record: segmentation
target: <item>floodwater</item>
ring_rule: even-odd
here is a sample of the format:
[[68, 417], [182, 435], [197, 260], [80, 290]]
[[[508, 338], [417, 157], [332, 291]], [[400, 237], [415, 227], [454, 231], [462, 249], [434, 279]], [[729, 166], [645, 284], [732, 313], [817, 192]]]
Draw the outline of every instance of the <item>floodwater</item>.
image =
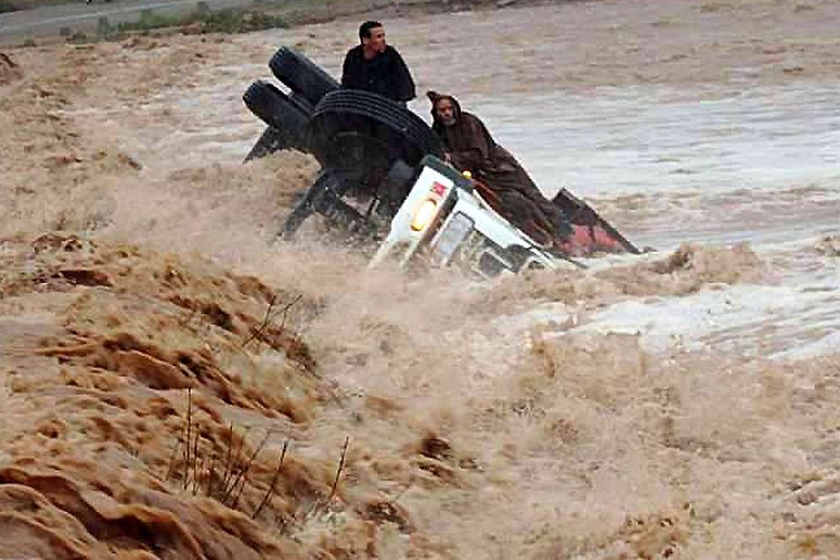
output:
[[830, 351], [837, 346], [840, 321], [838, 294], [840, 275], [836, 266], [822, 267], [801, 253], [823, 237], [836, 236], [840, 225], [840, 114], [834, 108], [829, 87], [817, 85], [770, 86], [735, 92], [701, 92], [701, 99], [685, 100], [685, 92], [668, 88], [601, 88], [588, 97], [560, 95], [502, 101], [474, 99], [492, 130], [516, 152], [548, 194], [561, 185], [599, 205], [630, 197], [645, 216], [624, 226], [637, 244], [668, 250], [681, 243], [729, 244], [746, 242], [768, 259], [785, 260], [786, 266], [776, 269], [776, 286], [740, 286], [673, 301], [619, 304], [596, 318], [600, 331], [642, 332], [658, 340], [659, 349], [668, 348], [667, 338], [702, 347], [754, 353], [757, 344], [773, 340], [772, 356]]
[[[310, 183], [318, 166], [301, 154], [284, 153], [244, 165], [240, 161], [265, 127], [242, 106], [241, 94], [252, 80], [269, 78], [268, 59], [280, 44], [297, 46], [335, 75], [358, 22], [345, 21], [231, 37], [138, 38], [124, 43], [12, 52], [23, 73], [7, 86], [0, 125], [3, 225], [0, 325], [4, 386], [0, 439], [15, 443], [1, 458], [18, 469], [0, 469], [0, 491], [11, 479], [52, 504], [37, 520], [75, 550], [161, 551], [136, 534], [121, 540], [99, 525], [122, 515], [152, 525], [150, 510], [175, 512], [189, 527], [170, 532], [183, 553], [198, 542], [206, 558], [246, 557], [230, 543], [276, 557], [397, 558], [833, 558], [840, 554], [837, 400], [840, 396], [840, 150], [840, 116], [832, 104], [840, 62], [837, 2], [686, 2], [601, 1], [495, 11], [381, 19], [418, 79], [418, 89], [452, 92], [520, 160], [549, 195], [561, 186], [586, 199], [634, 243], [656, 249], [643, 255], [590, 259], [587, 271], [537, 273], [476, 284], [446, 270], [414, 274], [365, 270], [363, 257], [320, 237], [312, 223], [296, 245], [275, 244], [272, 239], [296, 192]], [[193, 392], [202, 395], [202, 447], [223, 438], [228, 422], [258, 432], [269, 429], [293, 441], [282, 487], [256, 522], [160, 481], [178, 423], [149, 413], [152, 402], [168, 402], [184, 417], [187, 385], [163, 383], [196, 362], [204, 367]], [[242, 351], [242, 339], [272, 310], [264, 283], [290, 303], [281, 320], [300, 337]], [[142, 448], [103, 432], [104, 419], [66, 397], [73, 379], [93, 396], [104, 393], [118, 433], [144, 435]], [[43, 465], [31, 456], [53, 432], [48, 444], [71, 493], [58, 496], [34, 474]], [[275, 467], [269, 462], [252, 475], [239, 509], [251, 518]], [[20, 521], [16, 552], [48, 549], [46, 536]], [[132, 468], [132, 477], [87, 474], [81, 460], [108, 468]], [[341, 485], [329, 492], [345, 436], [351, 439]], [[56, 281], [55, 270], [86, 281], [70, 287]], [[63, 423], [37, 416], [60, 403]], [[429, 105], [422, 95], [409, 106], [426, 119]], [[281, 407], [280, 419], [264, 412], [268, 405]], [[274, 461], [282, 439], [268, 443]], [[209, 545], [225, 542], [228, 556]], [[19, 373], [38, 370], [27, 383]]]
[[[746, 242], [766, 260], [785, 262], [772, 270], [773, 286], [751, 287], [735, 286], [668, 302], [621, 304], [598, 318], [599, 329], [625, 332], [650, 331], [652, 337], [706, 340], [708, 346], [739, 339], [739, 349], [766, 340], [765, 330], [778, 321], [774, 354], [799, 347], [832, 349], [840, 322], [837, 259], [823, 258], [813, 250], [821, 239], [838, 235], [840, 226], [840, 114], [834, 109], [833, 86], [807, 82], [790, 84], [758, 84], [751, 87], [711, 86], [686, 87], [637, 85], [592, 87], [589, 92], [507, 93], [494, 97], [466, 90], [461, 98], [464, 107], [482, 117], [498, 141], [515, 153], [549, 197], [561, 186], [588, 200], [639, 246], [669, 252], [686, 242], [722, 246]], [[130, 150], [151, 149], [150, 155], [168, 170], [188, 167], [207, 157], [223, 165], [236, 165], [262, 130], [262, 124], [241, 107], [239, 90], [252, 79], [269, 78], [264, 64], [209, 68], [204, 78], [212, 81], [195, 94], [196, 85], [154, 96], [133, 115], [144, 123], [140, 130], [122, 134], [121, 142]], [[410, 107], [428, 121], [428, 103], [421, 95]], [[147, 118], [165, 109], [177, 116], [177, 122]], [[283, 42], [267, 33], [258, 35], [252, 48], [260, 48], [259, 40]], [[336, 62], [321, 55], [323, 65], [337, 75]], [[809, 331], [814, 340], [801, 340], [799, 328]], [[732, 299], [742, 302], [736, 309], [720, 303]], [[724, 340], [712, 335], [720, 330]]]

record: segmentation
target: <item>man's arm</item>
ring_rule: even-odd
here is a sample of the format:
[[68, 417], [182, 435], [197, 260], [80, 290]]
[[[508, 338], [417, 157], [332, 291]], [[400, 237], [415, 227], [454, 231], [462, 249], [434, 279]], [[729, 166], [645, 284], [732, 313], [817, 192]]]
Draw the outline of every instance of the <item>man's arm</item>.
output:
[[412, 78], [409, 70], [403, 59], [399, 53], [395, 48], [391, 47], [393, 58], [393, 67], [392, 65], [393, 78], [394, 96], [396, 100], [406, 102], [416, 97], [415, 83]]
[[461, 170], [468, 170], [474, 173], [478, 173], [482, 168], [482, 164], [484, 160], [479, 149], [475, 148], [471, 148], [463, 150], [455, 151], [449, 153], [449, 160], [455, 167]]
[[461, 142], [458, 150], [450, 152], [450, 157], [453, 164], [461, 170], [469, 170], [476, 173], [490, 166], [492, 151], [489, 134], [485, 134], [485, 128], [478, 118], [470, 114], [462, 114], [461, 118], [462, 122]]
[[354, 74], [353, 55], [353, 50], [351, 49], [346, 55], [343, 63], [341, 81], [341, 86], [344, 88], [354, 88], [354, 83], [356, 82]]

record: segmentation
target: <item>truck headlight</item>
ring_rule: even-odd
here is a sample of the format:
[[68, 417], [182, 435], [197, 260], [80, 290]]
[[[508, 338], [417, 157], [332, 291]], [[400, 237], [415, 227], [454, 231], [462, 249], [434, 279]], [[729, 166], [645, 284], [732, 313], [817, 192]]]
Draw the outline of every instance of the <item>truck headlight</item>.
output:
[[435, 200], [427, 198], [415, 213], [411, 225], [411, 229], [418, 232], [426, 228], [437, 213], [437, 204]]

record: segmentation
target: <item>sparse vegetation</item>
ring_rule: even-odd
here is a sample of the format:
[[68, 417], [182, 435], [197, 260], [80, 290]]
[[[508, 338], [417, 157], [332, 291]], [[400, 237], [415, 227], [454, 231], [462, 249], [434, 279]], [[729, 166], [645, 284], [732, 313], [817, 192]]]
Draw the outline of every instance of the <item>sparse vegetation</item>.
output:
[[289, 26], [282, 18], [270, 15], [260, 11], [254, 11], [238, 12], [234, 10], [225, 10], [218, 12], [208, 14], [201, 20], [204, 26], [203, 31], [208, 32], [239, 33], [254, 31], [273, 28], [284, 28]]
[[701, 4], [699, 9], [701, 13], [712, 13], [720, 11], [724, 6], [723, 2], [717, 1], [704, 2], [706, 3]]
[[181, 25], [181, 18], [174, 16], [167, 16], [156, 14], [151, 10], [143, 10], [139, 20], [135, 22], [123, 22], [117, 25], [117, 30], [121, 32], [132, 31], [148, 31], [153, 29], [157, 29], [171, 27], [176, 27]]
[[67, 37], [67, 41], [73, 43], [81, 44], [89, 42], [90, 40], [87, 34], [82, 31], [77, 31], [72, 33]]
[[[244, 513], [256, 520], [276, 494], [278, 482], [284, 473], [284, 464], [291, 441], [286, 438], [275, 467], [269, 467], [262, 455], [273, 432], [268, 429], [257, 445], [247, 443], [249, 429], [244, 429], [240, 435], [232, 423], [221, 434], [210, 425], [203, 424], [195, 419], [197, 411], [192, 398], [192, 389], [187, 389], [187, 407], [181, 434], [173, 447], [166, 472], [163, 479], [174, 484], [193, 496], [202, 495], [212, 498], [227, 507]], [[300, 522], [328, 509], [336, 495], [346, 463], [346, 455], [350, 439], [348, 435], [344, 442], [329, 494], [311, 502], [300, 504], [290, 519], [282, 519], [283, 529], [296, 520]], [[265, 487], [256, 505], [250, 508], [240, 501], [247, 485], [255, 489]], [[270, 474], [270, 479], [259, 481], [257, 476], [248, 476], [255, 470], [261, 471], [263, 478]], [[257, 463], [263, 463], [257, 470]]]
[[170, 28], [181, 28], [188, 27], [202, 33], [241, 33], [279, 27], [289, 27], [282, 18], [267, 14], [261, 11], [245, 11], [230, 9], [212, 12], [205, 3], [199, 3], [198, 8], [191, 13], [184, 16], [173, 16], [156, 14], [149, 10], [144, 11], [137, 22], [127, 22], [119, 24], [116, 29], [121, 33]]
[[[88, 25], [84, 31], [67, 27], [61, 28], [59, 35], [69, 42], [78, 44], [102, 41], [120, 41], [132, 34], [148, 35], [152, 33], [161, 34], [180, 32], [193, 34], [214, 33], [236, 34], [275, 28], [283, 28], [310, 23], [328, 21], [339, 17], [366, 12], [386, 6], [400, 13], [425, 12], [442, 6], [440, 0], [397, 0], [386, 2], [377, 0], [253, 0], [258, 9], [235, 8], [213, 11], [209, 2], [199, 0], [191, 13], [178, 15], [157, 13], [151, 9], [143, 10], [139, 20], [130, 22], [112, 23], [102, 16], [95, 27]], [[81, 3], [81, 0], [0, 0], [0, 12], [32, 9], [49, 5]], [[466, 0], [464, 5], [443, 5], [444, 9], [467, 6], [471, 9], [500, 6], [497, 0]], [[545, 0], [521, 0], [526, 3], [531, 2], [539, 3]], [[34, 42], [28, 40], [22, 46], [34, 46]], [[93, 0], [102, 3], [109, 3], [114, 0]]]
[[[84, 3], [86, 0], [0, 0], [0, 4], [5, 4], [13, 6], [15, 11], [27, 10], [47, 6], [77, 3]], [[114, 0], [92, 0], [96, 2], [110, 3]]]
[[289, 27], [284, 19], [258, 11], [244, 11], [230, 8], [213, 13], [205, 2], [199, 2], [195, 11], [185, 15], [163, 15], [148, 9], [141, 12], [140, 20], [112, 25], [107, 17], [100, 17], [94, 34], [89, 34], [82, 31], [75, 31], [69, 27], [62, 27], [59, 33], [69, 42], [78, 44], [101, 41], [123, 40], [130, 34], [147, 34], [154, 31], [182, 31], [196, 33], [241, 33], [279, 27]]

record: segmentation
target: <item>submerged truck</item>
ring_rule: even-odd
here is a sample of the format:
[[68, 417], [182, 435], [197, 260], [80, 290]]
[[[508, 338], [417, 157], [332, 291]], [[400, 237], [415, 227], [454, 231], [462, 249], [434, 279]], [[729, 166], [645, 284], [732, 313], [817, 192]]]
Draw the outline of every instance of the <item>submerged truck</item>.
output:
[[[279, 236], [290, 241], [303, 222], [317, 212], [333, 224], [378, 243], [370, 267], [391, 260], [403, 267], [416, 263], [433, 266], [457, 266], [468, 274], [484, 278], [536, 268], [557, 268], [583, 266], [573, 256], [523, 231], [497, 213], [487, 201], [487, 188], [465, 171], [457, 170], [444, 161], [443, 146], [429, 125], [409, 109], [375, 93], [341, 88], [335, 79], [299, 52], [284, 45], [272, 57], [268, 66], [283, 88], [267, 80], [257, 80], [249, 86], [242, 97], [246, 105], [267, 127], [246, 157], [246, 161], [283, 149], [293, 149], [312, 154], [321, 165], [321, 171], [279, 228]], [[586, 253], [604, 250], [638, 253], [638, 249], [583, 201], [563, 189], [553, 199], [573, 225], [576, 251]]]

